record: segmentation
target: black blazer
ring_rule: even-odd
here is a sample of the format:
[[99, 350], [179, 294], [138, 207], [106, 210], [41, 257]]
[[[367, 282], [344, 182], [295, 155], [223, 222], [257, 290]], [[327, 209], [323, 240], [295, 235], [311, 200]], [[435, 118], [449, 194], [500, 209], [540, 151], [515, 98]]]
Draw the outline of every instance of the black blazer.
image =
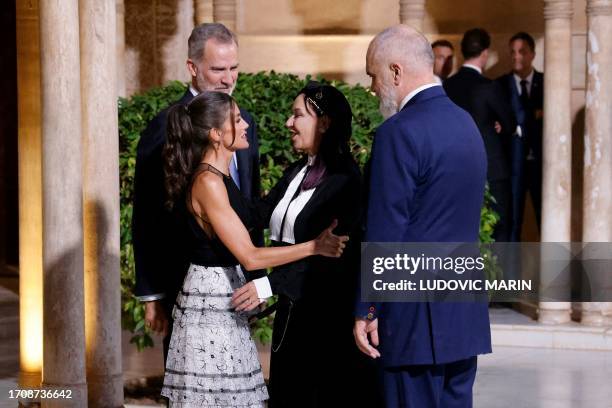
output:
[[[339, 224], [333, 233], [340, 235], [350, 235], [350, 240], [341, 258], [331, 258], [320, 256], [314, 256], [274, 268], [268, 277], [274, 294], [283, 295], [294, 301], [304, 298], [321, 300], [320, 296], [337, 295], [333, 289], [345, 284], [347, 289], [342, 292], [354, 297], [355, 290], [349, 289], [355, 286], [359, 269], [355, 269], [355, 262], [359, 262], [359, 233], [361, 210], [361, 175], [357, 164], [351, 162], [346, 169], [335, 173], [328, 174], [318, 186], [310, 199], [296, 219], [294, 227], [295, 243], [302, 243], [315, 238], [337, 218]], [[276, 184], [267, 196], [256, 204], [256, 209], [259, 225], [268, 227], [273, 210], [284, 195], [291, 181], [306, 163], [305, 157], [288, 167], [280, 181]], [[348, 307], [352, 307], [352, 301], [342, 303]]]
[[[164, 294], [173, 302], [187, 271], [188, 263], [186, 250], [189, 246], [186, 240], [188, 236], [186, 221], [179, 211], [170, 212], [164, 207], [165, 197], [162, 150], [166, 140], [166, 132], [168, 109], [164, 109], [154, 118], [143, 132], [138, 143], [134, 184], [132, 227], [132, 241], [134, 249], [136, 280], [135, 295], [141, 297]], [[259, 148], [255, 125], [249, 113], [241, 109], [241, 115], [249, 125], [247, 133], [250, 148], [236, 152], [242, 193], [248, 200], [260, 196]], [[175, 104], [186, 104], [193, 99], [192, 93], [188, 90]], [[255, 245], [263, 246], [263, 235], [261, 230], [252, 235]]]
[[[488, 161], [487, 172], [488, 182], [510, 179], [510, 145], [511, 137], [514, 133], [517, 125], [512, 110], [499, 85], [495, 82], [485, 77], [472, 68], [462, 67], [459, 71], [444, 82], [444, 89], [453, 102], [470, 114], [476, 123], [483, 138]], [[495, 131], [495, 121], [501, 123], [502, 131], [499, 135]]]
[[506, 74], [498, 78], [497, 81], [500, 85], [508, 102], [512, 108], [518, 123], [521, 127], [524, 140], [528, 149], [525, 149], [525, 155], [532, 148], [536, 160], [541, 163], [542, 159], [543, 112], [543, 96], [544, 82], [543, 73], [534, 70], [534, 75], [532, 80], [531, 89], [528, 100], [528, 105], [525, 109], [521, 103], [513, 73]]

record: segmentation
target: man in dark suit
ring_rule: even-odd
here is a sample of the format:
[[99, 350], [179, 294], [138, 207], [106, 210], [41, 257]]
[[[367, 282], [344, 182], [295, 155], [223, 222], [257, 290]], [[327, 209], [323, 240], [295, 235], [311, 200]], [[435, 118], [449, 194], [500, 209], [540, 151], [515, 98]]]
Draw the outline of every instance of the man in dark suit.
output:
[[[149, 124], [142, 134], [137, 147], [137, 153], [135, 177], [132, 232], [136, 273], [135, 295], [145, 304], [145, 322], [152, 331], [165, 334], [164, 349], [166, 353], [172, 327], [171, 314], [172, 308], [188, 267], [185, 251], [185, 220], [177, 212], [166, 211], [162, 151], [166, 138], [167, 109], [159, 113]], [[201, 24], [194, 28], [189, 38], [187, 66], [192, 78], [189, 88], [176, 104], [187, 104], [199, 93], [205, 91], [219, 91], [232, 94], [238, 75], [238, 44], [235, 35], [222, 24]], [[250, 148], [237, 151], [230, 166], [231, 175], [245, 197], [249, 199], [260, 196], [259, 152], [255, 125], [249, 113], [241, 109], [241, 116], [249, 125], [247, 133]], [[263, 235], [257, 232], [254, 237], [256, 245], [263, 245]]]
[[[380, 100], [381, 111], [387, 120], [377, 129], [372, 150], [365, 241], [372, 242], [477, 242], [486, 175], [486, 159], [484, 145], [478, 129], [470, 115], [452, 103], [433, 75], [433, 52], [427, 40], [421, 33], [405, 25], [398, 25], [383, 31], [371, 42], [367, 54], [366, 70], [372, 81], [371, 88]], [[477, 365], [477, 355], [491, 352], [489, 318], [486, 302], [369, 303], [357, 302], [354, 335], [359, 349], [374, 358], [381, 357], [383, 390], [386, 407], [471, 407], [473, 386]]]
[[432, 43], [432, 47], [434, 54], [434, 74], [442, 81], [446, 80], [453, 70], [454, 58], [454, 47], [448, 40], [440, 39]]
[[497, 80], [504, 91], [507, 100], [512, 108], [520, 129], [512, 138], [511, 154], [512, 214], [512, 226], [511, 241], [516, 242], [521, 240], [521, 232], [526, 194], [529, 190], [539, 228], [541, 213], [542, 163], [543, 100], [543, 74], [535, 70], [533, 66], [533, 61], [535, 57], [535, 41], [528, 33], [519, 32], [510, 39], [509, 45], [512, 62], [512, 72], [502, 76]]
[[[460, 107], [470, 113], [477, 125], [483, 138], [488, 160], [487, 175], [490, 191], [496, 201], [492, 207], [501, 218], [495, 228], [494, 237], [497, 242], [506, 242], [510, 241], [511, 225], [511, 207], [510, 160], [509, 153], [512, 134], [516, 131], [516, 123], [510, 107], [499, 85], [481, 74], [487, 63], [490, 44], [490, 36], [485, 30], [476, 28], [467, 31], [464, 35], [461, 42], [461, 49], [465, 62], [459, 71], [444, 82], [444, 87], [449, 97]], [[500, 126], [496, 129], [497, 122]]]

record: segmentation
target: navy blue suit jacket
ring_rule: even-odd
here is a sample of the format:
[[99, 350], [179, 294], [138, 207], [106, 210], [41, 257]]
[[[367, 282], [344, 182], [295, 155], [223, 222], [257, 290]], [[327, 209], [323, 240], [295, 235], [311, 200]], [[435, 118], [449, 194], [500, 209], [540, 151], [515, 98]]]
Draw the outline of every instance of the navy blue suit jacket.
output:
[[[384, 122], [376, 132], [372, 152], [365, 241], [370, 242], [477, 242], [479, 238], [480, 213], [483, 202], [487, 163], [483, 142], [478, 129], [470, 115], [452, 102], [439, 85], [422, 91], [413, 97], [401, 111]], [[380, 349], [383, 363], [386, 367], [419, 364], [444, 364], [491, 351], [488, 305], [484, 303], [407, 303], [382, 303], [375, 305], [379, 323]], [[365, 316], [371, 304], [363, 302], [357, 305], [357, 316]]]
[[[513, 112], [522, 130], [522, 136], [526, 143], [527, 147], [532, 149], [538, 163], [542, 163], [542, 144], [543, 122], [542, 112], [543, 110], [543, 86], [544, 82], [543, 73], [535, 71], [532, 82], [529, 98], [529, 105], [526, 109], [521, 102], [513, 73], [509, 73], [502, 76], [497, 79], [510, 103]], [[528, 149], [525, 149], [525, 154], [527, 154]]]
[[[165, 197], [162, 149], [165, 143], [168, 109], [164, 109], [154, 118], [143, 132], [138, 143], [134, 184], [134, 193], [132, 227], [132, 239], [134, 250], [136, 280], [135, 295], [145, 300], [149, 296], [162, 294], [169, 298], [169, 304], [172, 305], [187, 271], [189, 261], [185, 252], [189, 245], [184, 241], [187, 237], [185, 221], [178, 212], [171, 213], [164, 207]], [[260, 195], [259, 148], [255, 125], [249, 113], [241, 109], [241, 115], [249, 125], [247, 133], [250, 148], [236, 151], [241, 189], [242, 194], [249, 200]], [[188, 89], [176, 104], [187, 104], [194, 98]], [[256, 246], [263, 246], [263, 234], [258, 230], [252, 237]]]

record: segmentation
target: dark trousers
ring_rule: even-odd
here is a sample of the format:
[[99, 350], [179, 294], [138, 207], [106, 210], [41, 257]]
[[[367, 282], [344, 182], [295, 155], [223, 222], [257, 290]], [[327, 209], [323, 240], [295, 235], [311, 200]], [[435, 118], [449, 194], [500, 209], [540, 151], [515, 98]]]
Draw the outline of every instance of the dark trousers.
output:
[[515, 135], [512, 138], [511, 184], [512, 200], [512, 221], [510, 242], [520, 242], [525, 200], [525, 148], [523, 139]]
[[358, 350], [352, 337], [352, 318], [351, 313], [341, 317], [332, 313], [333, 308], [327, 309], [325, 315], [317, 313], [316, 303], [295, 303], [281, 295], [274, 322], [269, 385], [268, 389], [270, 396], [268, 407], [273, 408], [325, 408], [356, 407], [379, 408], [382, 404], [377, 375], [376, 362], [363, 354]]
[[494, 197], [496, 202], [492, 204], [492, 209], [498, 214], [500, 218], [494, 230], [493, 237], [496, 242], [509, 242], [511, 237], [512, 225], [512, 208], [511, 185], [511, 179], [505, 179], [503, 180], [497, 180], [489, 181], [489, 187], [491, 195]]
[[542, 190], [542, 162], [539, 160], [526, 160], [525, 167], [525, 183], [526, 189], [529, 193], [532, 199], [532, 203], [534, 208], [537, 224], [539, 230], [541, 223]]
[[536, 220], [539, 230], [541, 217], [542, 177], [542, 165], [541, 160], [525, 160], [526, 148], [522, 139], [514, 137], [512, 141], [512, 176], [511, 180], [512, 200], [512, 209], [511, 234], [510, 241], [515, 242], [520, 242], [524, 213], [526, 197], [526, 193], [529, 192], [535, 212]]
[[[166, 360], [168, 355], [170, 340], [172, 334], [173, 328], [173, 324], [174, 322], [172, 318], [172, 313], [174, 305], [174, 300], [170, 301], [167, 299], [163, 299], [161, 300], [164, 311], [168, 320], [168, 331], [167, 335], [163, 338], [163, 345], [164, 367], [165, 367]], [[174, 295], [173, 299], [177, 298]]]
[[388, 368], [384, 368], [382, 377], [385, 401], [385, 406], [389, 408], [468, 408], [472, 407], [472, 390], [475, 379], [477, 367], [477, 356], [451, 363], [435, 365], [419, 365]]

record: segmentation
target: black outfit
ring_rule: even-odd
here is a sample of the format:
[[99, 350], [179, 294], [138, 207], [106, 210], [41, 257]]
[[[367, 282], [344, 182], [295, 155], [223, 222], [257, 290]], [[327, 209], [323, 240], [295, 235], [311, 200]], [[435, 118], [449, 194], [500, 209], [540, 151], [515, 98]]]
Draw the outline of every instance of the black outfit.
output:
[[[521, 136], [515, 135], [512, 140], [511, 158], [512, 162], [512, 195], [513, 203], [512, 226], [512, 241], [520, 241], [526, 194], [529, 190], [535, 212], [537, 224], [539, 228], [541, 217], [542, 182], [542, 145], [543, 123], [543, 89], [544, 79], [542, 73], [534, 70], [530, 91], [519, 94], [513, 72], [500, 77], [496, 80], [500, 85], [508, 102], [511, 106], [522, 132]], [[522, 83], [521, 88], [527, 91], [526, 83]]]
[[[270, 395], [269, 407], [303, 407], [378, 406], [373, 402], [366, 402], [359, 390], [363, 387], [374, 388], [375, 378], [373, 363], [357, 349], [352, 335], [354, 298], [359, 271], [359, 236], [361, 175], [356, 164], [352, 161], [344, 170], [329, 174], [318, 184], [312, 196], [295, 220], [294, 229], [295, 244], [302, 243], [315, 238], [337, 218], [338, 226], [334, 232], [339, 235], [348, 234], [351, 238], [342, 257], [334, 258], [315, 256], [274, 268], [269, 277], [272, 292], [279, 295], [273, 333], [269, 389]], [[265, 199], [258, 203], [257, 211], [262, 223], [268, 223], [275, 207], [283, 197], [291, 181], [306, 164], [306, 160], [301, 160], [289, 167], [282, 178]], [[273, 242], [274, 246], [289, 245], [281, 242]], [[373, 397], [369, 392], [366, 398]]]
[[[191, 200], [188, 198], [185, 205], [181, 206], [188, 226], [189, 233], [188, 237], [187, 258], [189, 263], [204, 266], [234, 266], [240, 263], [237, 259], [216, 235], [209, 237], [197, 221], [192, 209], [187, 210]], [[252, 212], [249, 203], [244, 197], [230, 176], [226, 175], [211, 165], [201, 162], [192, 179], [192, 183], [198, 175], [205, 171], [209, 171], [217, 175], [222, 178], [227, 191], [230, 206], [250, 233], [255, 231], [253, 223]], [[205, 224], [210, 224], [208, 220], [202, 219]]]
[[[163, 298], [162, 304], [170, 321], [168, 327], [172, 327], [171, 312], [178, 292], [182, 284], [189, 265], [189, 253], [185, 250], [191, 245], [186, 240], [187, 221], [180, 211], [169, 212], [165, 207], [165, 195], [162, 150], [166, 140], [166, 132], [168, 109], [164, 109], [154, 118], [143, 132], [138, 143], [134, 184], [134, 194], [132, 228], [136, 278], [135, 295], [142, 300], [155, 300]], [[249, 125], [247, 133], [250, 148], [236, 152], [241, 191], [244, 197], [249, 199], [260, 196], [259, 149], [255, 126], [252, 118], [248, 112], [241, 110], [241, 116]], [[176, 104], [185, 105], [193, 99], [192, 93], [188, 90]], [[258, 231], [254, 234], [256, 246], [263, 246], [263, 231]], [[164, 341], [164, 351], [166, 356], [171, 329]]]
[[[470, 114], [476, 123], [483, 138], [487, 155], [487, 179], [490, 191], [496, 201], [491, 207], [499, 214], [500, 219], [495, 228], [494, 235], [495, 240], [499, 242], [509, 242], [511, 234], [511, 186], [510, 151], [511, 137], [516, 128], [516, 120], [500, 86], [495, 82], [485, 77], [474, 69], [464, 66], [459, 71], [444, 82], [444, 89], [453, 102]], [[495, 130], [495, 122], [500, 122], [503, 131], [498, 135]]]

